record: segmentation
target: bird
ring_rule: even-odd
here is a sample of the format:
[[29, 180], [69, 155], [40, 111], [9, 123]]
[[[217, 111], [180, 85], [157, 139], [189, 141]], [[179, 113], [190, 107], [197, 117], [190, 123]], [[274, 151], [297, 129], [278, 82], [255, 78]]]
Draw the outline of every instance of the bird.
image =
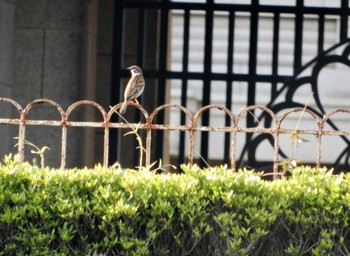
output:
[[124, 96], [124, 100], [122, 106], [119, 111], [120, 114], [124, 114], [126, 111], [128, 104], [131, 100], [133, 100], [137, 103], [138, 103], [137, 98], [143, 93], [145, 85], [145, 81], [143, 76], [143, 72], [141, 68], [137, 65], [133, 65], [127, 68], [131, 73], [131, 77], [129, 80], [125, 89]]

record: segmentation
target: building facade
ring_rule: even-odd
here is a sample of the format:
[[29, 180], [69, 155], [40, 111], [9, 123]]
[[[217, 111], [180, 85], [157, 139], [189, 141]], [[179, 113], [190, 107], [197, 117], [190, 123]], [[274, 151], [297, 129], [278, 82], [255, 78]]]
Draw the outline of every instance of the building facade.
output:
[[[349, 107], [348, 99], [350, 92], [347, 85], [349, 74], [346, 56], [349, 39], [349, 0], [198, 0], [194, 1], [82, 0], [0, 0], [0, 96], [13, 98], [24, 107], [30, 101], [40, 98], [48, 98], [57, 102], [65, 109], [76, 101], [84, 99], [94, 100], [106, 109], [122, 100], [124, 86], [130, 74], [125, 68], [133, 64], [138, 64], [144, 68], [147, 87], [141, 99], [142, 106], [150, 113], [158, 106], [169, 102], [184, 105], [193, 112], [203, 105], [216, 104], [224, 106], [236, 113], [247, 105], [258, 104], [270, 107], [278, 114], [290, 107], [308, 105], [322, 115], [334, 108]], [[97, 129], [76, 129], [69, 130], [68, 166], [90, 166], [102, 160], [102, 133]], [[186, 134], [178, 133], [156, 133], [153, 137], [154, 142], [153, 161], [161, 158], [182, 163], [186, 158]], [[229, 135], [199, 133], [195, 141], [197, 157], [224, 163], [228, 156]], [[54, 128], [34, 127], [27, 130], [27, 139], [39, 147], [48, 146], [47, 161], [50, 166], [58, 166], [60, 136]], [[119, 161], [123, 166], [136, 166], [138, 158], [135, 139], [116, 131], [111, 134], [111, 162]], [[241, 163], [255, 166], [256, 162], [269, 162], [271, 150], [269, 143], [254, 135], [246, 135], [238, 144], [241, 149]], [[2, 138], [1, 155], [16, 151], [15, 144], [16, 131], [15, 127], [1, 126], [0, 133]], [[48, 106], [40, 106], [30, 112], [31, 118], [57, 119], [57, 113]], [[227, 118], [216, 112], [203, 115], [201, 125], [229, 124]], [[185, 124], [184, 116], [174, 110], [159, 117], [159, 123]], [[76, 120], [99, 120], [95, 109], [83, 108], [73, 115]], [[264, 117], [257, 122], [258, 112], [245, 118], [246, 127], [265, 123]], [[305, 162], [313, 162], [313, 154], [304, 154], [311, 151], [312, 146], [306, 146], [298, 152]], [[2, 116], [15, 116], [16, 112], [3, 104], [0, 110]], [[287, 137], [282, 157], [290, 157], [289, 141]], [[137, 120], [141, 117], [131, 109], [127, 115], [128, 120]], [[338, 129], [346, 129], [346, 119], [342, 118], [336, 121]], [[327, 161], [332, 162], [338, 157], [336, 153], [327, 155]], [[289, 124], [294, 128], [298, 120], [298, 115]], [[347, 149], [348, 143], [346, 139], [338, 142]], [[306, 121], [304, 127], [312, 125]], [[32, 158], [28, 149], [27, 157]]]

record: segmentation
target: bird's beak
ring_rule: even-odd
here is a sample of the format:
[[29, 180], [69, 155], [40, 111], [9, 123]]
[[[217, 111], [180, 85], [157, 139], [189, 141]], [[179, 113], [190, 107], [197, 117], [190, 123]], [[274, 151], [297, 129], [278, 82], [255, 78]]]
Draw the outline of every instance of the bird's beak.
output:
[[126, 68], [129, 70], [131, 70], [131, 67]]

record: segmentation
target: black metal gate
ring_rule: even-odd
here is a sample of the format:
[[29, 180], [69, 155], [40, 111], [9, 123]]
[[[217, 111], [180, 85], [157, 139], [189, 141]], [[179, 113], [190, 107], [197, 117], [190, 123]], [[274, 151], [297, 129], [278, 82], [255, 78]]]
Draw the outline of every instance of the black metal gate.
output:
[[[242, 82], [246, 84], [246, 92], [247, 106], [256, 104], [257, 90], [260, 85], [269, 86], [269, 99], [265, 105], [277, 112], [290, 107], [304, 106], [306, 102], [300, 102], [292, 96], [300, 86], [311, 86], [314, 93], [312, 96], [316, 103], [316, 107], [312, 107], [315, 112], [322, 116], [325, 112], [318, 94], [318, 81], [315, 75], [321, 68], [332, 62], [340, 62], [350, 67], [348, 56], [350, 51], [349, 44], [349, 0], [331, 0], [322, 2], [327, 4], [320, 6], [314, 6], [306, 0], [285, 1], [281, 4], [269, 4], [269, 1], [258, 0], [244, 1], [219, 1], [209, 0], [200, 2], [160, 0], [156, 1], [134, 0], [117, 0], [115, 4], [114, 54], [113, 68], [112, 105], [121, 101], [121, 90], [115, 84], [122, 84], [123, 80], [129, 76], [123, 65], [124, 51], [124, 45], [128, 43], [125, 34], [125, 13], [130, 10], [136, 11], [138, 19], [138, 30], [132, 32], [138, 43], [137, 52], [137, 64], [144, 66], [144, 61], [145, 50], [144, 46], [146, 17], [149, 10], [157, 11], [159, 19], [158, 37], [159, 41], [154, 43], [158, 45], [157, 52], [157, 67], [153, 69], [145, 68], [144, 73], [146, 79], [153, 79], [157, 81], [158, 85], [156, 105], [161, 105], [165, 103], [166, 88], [171, 80], [176, 79], [181, 81], [181, 105], [187, 106], [187, 96], [188, 84], [193, 80], [202, 80], [202, 107], [212, 103], [211, 95], [215, 90], [214, 81], [224, 82], [226, 86], [225, 101], [225, 107], [231, 110], [236, 82]], [[204, 39], [203, 70], [199, 72], [189, 70], [189, 43], [191, 31], [191, 21], [193, 11], [200, 11], [204, 13]], [[227, 17], [228, 23], [227, 30], [226, 69], [222, 72], [213, 72], [213, 39], [214, 19], [217, 12], [224, 13]], [[172, 70], [167, 64], [171, 60], [169, 56], [169, 34], [170, 20], [172, 11], [181, 11], [183, 16], [182, 55], [182, 70]], [[239, 72], [234, 70], [237, 35], [235, 31], [237, 23], [237, 17], [242, 15], [248, 17], [250, 23], [249, 27], [248, 54], [248, 72]], [[259, 38], [259, 25], [261, 18], [266, 16], [271, 18], [271, 71], [267, 73], [258, 72]], [[292, 62], [290, 66], [291, 72], [287, 74], [279, 71], [281, 42], [282, 21], [286, 16], [291, 21], [294, 27], [292, 31], [294, 40], [291, 54]], [[259, 165], [256, 156], [256, 148], [263, 139], [272, 139], [267, 137], [262, 138], [248, 133], [245, 138], [245, 145], [241, 155], [240, 162], [247, 161], [249, 165], [255, 167]], [[305, 38], [304, 25], [306, 19], [311, 16], [316, 23], [314, 48], [316, 53], [314, 57], [305, 60], [303, 45]], [[336, 39], [332, 45], [327, 45], [325, 41], [327, 21], [331, 17], [336, 23]], [[209, 136], [208, 132], [202, 132], [201, 137], [200, 155], [204, 160], [209, 160]], [[269, 125], [269, 121], [265, 115], [257, 116], [253, 114], [246, 117], [246, 127], [252, 127], [263, 121], [265, 125]], [[185, 135], [181, 133], [180, 137], [178, 163], [185, 162]], [[223, 162], [228, 162], [230, 145], [229, 134], [225, 134]], [[349, 152], [348, 145], [336, 161], [338, 165], [343, 158], [348, 159]], [[211, 116], [209, 112], [205, 112], [202, 117], [202, 125], [209, 125]], [[155, 151], [155, 159], [162, 157], [162, 146]], [[116, 158], [117, 144], [111, 150], [111, 159]], [[311, 75], [306, 77], [301, 75], [307, 69], [311, 69]], [[161, 133], [157, 137], [157, 143], [162, 144], [163, 140]], [[185, 117], [182, 113], [181, 124], [185, 123]], [[230, 125], [230, 119], [226, 116], [226, 125]], [[112, 135], [112, 145], [118, 140]], [[159, 123], [164, 122], [164, 116], [160, 116]], [[344, 137], [344, 141], [349, 145], [348, 139]]]

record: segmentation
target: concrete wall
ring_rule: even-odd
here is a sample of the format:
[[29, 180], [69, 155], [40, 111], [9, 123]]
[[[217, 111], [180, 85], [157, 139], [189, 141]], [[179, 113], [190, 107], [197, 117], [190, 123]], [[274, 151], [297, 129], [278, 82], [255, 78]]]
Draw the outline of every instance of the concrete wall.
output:
[[[112, 54], [114, 11], [114, 0], [107, 0], [103, 1], [98, 1], [97, 24], [98, 29], [97, 33], [96, 42], [96, 85], [94, 89], [95, 96], [95, 100], [107, 111], [109, 108], [111, 96], [110, 90], [111, 92], [112, 64]], [[103, 142], [104, 134], [102, 129], [95, 129], [94, 134], [94, 155], [91, 159], [96, 162], [102, 162], [103, 156]], [[96, 119], [101, 121], [102, 117], [96, 111]]]
[[[15, 31], [15, 0], [11, 1], [0, 0], [0, 69], [0, 97], [11, 97], [14, 84], [14, 53]], [[0, 136], [2, 144], [0, 148], [0, 154], [1, 156], [9, 152], [9, 150], [13, 150], [13, 141], [12, 137], [16, 136], [16, 131], [13, 127], [5, 126], [0, 126]], [[10, 106], [5, 104], [0, 104], [0, 113], [2, 117], [10, 117]]]
[[[47, 98], [55, 101], [61, 105], [65, 111], [73, 102], [83, 99], [95, 100], [96, 76], [97, 0], [56, 0], [0, 0], [0, 97], [11, 97], [24, 107], [30, 101], [40, 98]], [[68, 130], [68, 166], [91, 164], [87, 159], [93, 159], [94, 151], [94, 132], [87, 131], [77, 128]], [[51, 149], [46, 155], [46, 162], [52, 166], [59, 166], [60, 154], [60, 128], [36, 127], [27, 127], [26, 138], [39, 147], [47, 146]], [[0, 134], [3, 141], [0, 154], [16, 151], [13, 146], [17, 142], [11, 138], [17, 135], [16, 127], [0, 127]], [[47, 118], [57, 120], [61, 119], [57, 111], [48, 105], [41, 105], [33, 108], [30, 112], [28, 117], [35, 119], [42, 119]], [[91, 120], [95, 117], [93, 109], [83, 109], [75, 111], [71, 117], [75, 120]], [[1, 114], [8, 109], [2, 106], [0, 110]], [[14, 110], [11, 115], [16, 116], [17, 114]], [[27, 153], [27, 158], [34, 157]], [[27, 148], [27, 152], [31, 149]]]
[[0, 86], [1, 94], [4, 95], [11, 96], [11, 90], [13, 86], [14, 82], [14, 78], [13, 73], [14, 73], [13, 64], [13, 60], [14, 50], [13, 48], [15, 32], [14, 22], [15, 14], [15, 8], [14, 1], [10, 1], [0, 0], [0, 53]]

